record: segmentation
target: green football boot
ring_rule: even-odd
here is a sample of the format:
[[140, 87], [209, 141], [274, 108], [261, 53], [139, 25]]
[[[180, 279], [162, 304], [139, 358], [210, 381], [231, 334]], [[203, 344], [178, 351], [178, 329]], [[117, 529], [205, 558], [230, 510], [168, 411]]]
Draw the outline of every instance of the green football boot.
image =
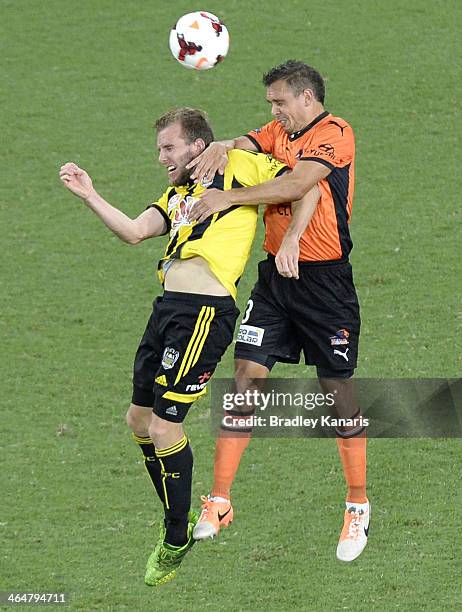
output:
[[150, 586], [156, 586], [167, 583], [175, 577], [178, 569], [186, 555], [192, 547], [195, 541], [192, 536], [193, 529], [197, 522], [198, 518], [197, 513], [191, 510], [188, 515], [188, 527], [187, 531], [188, 541], [181, 547], [174, 547], [164, 542], [166, 531], [163, 519], [161, 521], [159, 539], [154, 550], [147, 561], [145, 579], [145, 583]]

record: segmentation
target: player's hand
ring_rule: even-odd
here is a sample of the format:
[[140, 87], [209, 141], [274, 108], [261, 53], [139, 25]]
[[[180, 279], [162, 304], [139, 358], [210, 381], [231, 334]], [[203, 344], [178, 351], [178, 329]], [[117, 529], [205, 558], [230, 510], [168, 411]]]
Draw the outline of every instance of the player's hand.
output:
[[211, 215], [217, 212], [230, 208], [232, 204], [230, 201], [230, 197], [227, 192], [216, 189], [208, 189], [202, 194], [192, 208], [189, 214], [189, 220], [201, 223]]
[[60, 179], [66, 188], [76, 195], [83, 199], [87, 199], [94, 190], [90, 176], [88, 175], [86, 171], [80, 168], [74, 162], [68, 162], [61, 167], [60, 172]]
[[196, 183], [211, 181], [216, 173], [217, 172], [222, 175], [228, 162], [227, 149], [226, 144], [216, 141], [218, 142], [213, 142], [199, 155], [190, 162], [185, 168], [192, 170], [191, 177]]
[[299, 241], [294, 237], [289, 237], [285, 236], [275, 258], [276, 267], [280, 275], [287, 278], [292, 278], [299, 279], [299, 268], [298, 264], [299, 256]]

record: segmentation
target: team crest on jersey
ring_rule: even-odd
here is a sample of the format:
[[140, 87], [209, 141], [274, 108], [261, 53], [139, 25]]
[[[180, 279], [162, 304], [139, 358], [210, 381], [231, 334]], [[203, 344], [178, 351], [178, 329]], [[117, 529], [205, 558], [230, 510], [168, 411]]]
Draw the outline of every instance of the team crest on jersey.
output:
[[336, 331], [335, 336], [331, 336], [330, 338], [331, 346], [345, 345], [349, 344], [349, 332], [345, 329], [341, 329]]
[[170, 199], [168, 205], [168, 213], [174, 215], [171, 219], [171, 226], [170, 237], [174, 236], [178, 231], [180, 227], [187, 225], [191, 225], [192, 223], [189, 218], [189, 214], [194, 204], [198, 201], [197, 198], [190, 196], [183, 197], [181, 194], [177, 194]]
[[166, 347], [163, 354], [162, 361], [162, 365], [164, 369], [172, 369], [179, 357], [179, 352], [171, 347]]

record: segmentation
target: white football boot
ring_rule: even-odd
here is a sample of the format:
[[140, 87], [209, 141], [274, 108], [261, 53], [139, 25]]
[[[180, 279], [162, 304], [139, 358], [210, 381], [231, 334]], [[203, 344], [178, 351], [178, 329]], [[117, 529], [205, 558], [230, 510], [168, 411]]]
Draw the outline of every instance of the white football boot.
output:
[[367, 543], [370, 518], [370, 505], [368, 501], [365, 503], [346, 502], [346, 508], [344, 516], [344, 523], [338, 544], [336, 554], [338, 559], [346, 562], [350, 562], [357, 558], [363, 551]]

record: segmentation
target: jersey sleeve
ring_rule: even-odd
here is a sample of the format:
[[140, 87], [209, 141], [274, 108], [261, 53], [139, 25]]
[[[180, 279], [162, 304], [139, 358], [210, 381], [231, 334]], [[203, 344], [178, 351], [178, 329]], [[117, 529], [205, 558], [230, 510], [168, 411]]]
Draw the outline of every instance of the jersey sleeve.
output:
[[275, 124], [274, 120], [260, 128], [252, 130], [245, 135], [257, 148], [258, 152], [263, 153], [268, 153], [273, 154], [274, 152], [275, 134], [274, 130]]
[[171, 228], [171, 221], [168, 214], [168, 205], [169, 199], [172, 191], [173, 190], [169, 189], [156, 201], [147, 206], [146, 210], [150, 208], [155, 208], [162, 216], [166, 224], [166, 230], [163, 235], [169, 233]]
[[310, 143], [306, 144], [298, 161], [316, 161], [326, 166], [332, 170], [337, 167], [344, 167], [353, 161], [355, 148], [353, 130], [346, 122], [339, 120], [339, 122], [335, 121], [331, 121], [316, 133], [315, 137]]
[[228, 155], [234, 179], [239, 184], [231, 186], [240, 186], [247, 187], [257, 185], [267, 181], [273, 179], [290, 170], [286, 165], [280, 162], [268, 154], [257, 153], [240, 150], [233, 150]]

